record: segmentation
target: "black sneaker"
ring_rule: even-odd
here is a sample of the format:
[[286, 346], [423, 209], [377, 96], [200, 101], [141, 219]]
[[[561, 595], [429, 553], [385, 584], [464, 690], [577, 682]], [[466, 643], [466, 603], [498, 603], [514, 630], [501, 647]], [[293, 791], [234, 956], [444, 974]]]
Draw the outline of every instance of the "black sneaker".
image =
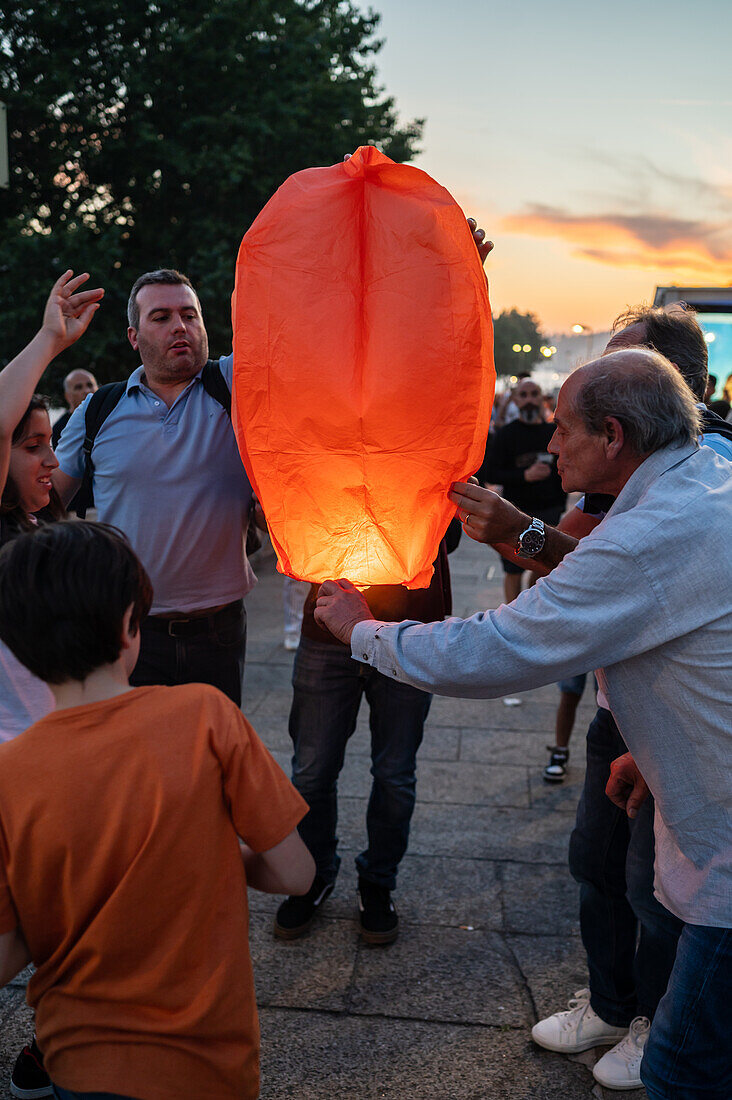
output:
[[288, 940], [297, 938], [305, 933], [311, 925], [317, 911], [322, 904], [332, 892], [334, 884], [328, 883], [320, 876], [316, 875], [313, 884], [307, 894], [300, 896], [289, 896], [278, 908], [274, 924], [274, 933], [276, 937]]
[[359, 877], [357, 895], [357, 899], [360, 933], [364, 942], [371, 944], [387, 944], [392, 942], [398, 937], [398, 916], [389, 889]]
[[30, 1045], [25, 1046], [17, 1058], [11, 1075], [10, 1088], [11, 1095], [23, 1100], [36, 1098], [53, 1096], [53, 1090], [50, 1079], [45, 1071], [41, 1052], [34, 1037]]
[[548, 746], [550, 753], [550, 757], [548, 765], [543, 769], [543, 777], [546, 782], [553, 783], [559, 783], [563, 782], [565, 778], [569, 755], [569, 749], [552, 746]]

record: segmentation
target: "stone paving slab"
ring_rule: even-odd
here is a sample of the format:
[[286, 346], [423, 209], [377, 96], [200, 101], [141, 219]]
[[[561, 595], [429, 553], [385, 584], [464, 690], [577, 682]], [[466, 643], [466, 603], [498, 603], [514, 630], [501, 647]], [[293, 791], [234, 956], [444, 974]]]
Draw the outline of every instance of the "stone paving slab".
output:
[[357, 949], [357, 940], [350, 922], [338, 920], [319, 920], [316, 935], [295, 941], [284, 942], [273, 939], [272, 920], [268, 914], [255, 913], [250, 918], [250, 940], [258, 1003], [265, 1006], [273, 1005], [317, 1010], [344, 1011], [349, 1000]]
[[261, 1014], [263, 1078], [261, 1100], [462, 1100], [588, 1100], [593, 1080], [585, 1067], [561, 1058], [548, 1058], [527, 1039], [524, 1031], [406, 1020], [331, 1015], [266, 1009]]
[[[564, 815], [555, 814], [549, 819], [544, 811], [481, 806], [468, 808], [456, 805], [418, 802], [415, 810], [410, 837], [410, 850], [413, 854], [434, 855], [544, 863], [567, 863], [568, 825]], [[341, 799], [341, 834], [353, 848], [363, 843], [363, 832], [359, 826], [365, 815], [365, 800]]]
[[544, 865], [521, 863], [506, 863], [501, 865], [501, 881], [505, 928], [512, 932], [541, 935], [579, 935], [579, 888], [569, 874], [565, 865]]
[[397, 941], [387, 948], [359, 948], [349, 1012], [357, 1014], [384, 1015], [448, 1022], [478, 1023], [502, 1027], [527, 1027], [532, 1023], [531, 1002], [523, 980], [503, 939], [494, 932], [428, 927], [421, 925], [407, 928]]
[[447, 803], [470, 806], [502, 806], [529, 809], [528, 773], [525, 766], [479, 764], [471, 762], [436, 763], [419, 759], [417, 771], [417, 798], [419, 802], [432, 803]]

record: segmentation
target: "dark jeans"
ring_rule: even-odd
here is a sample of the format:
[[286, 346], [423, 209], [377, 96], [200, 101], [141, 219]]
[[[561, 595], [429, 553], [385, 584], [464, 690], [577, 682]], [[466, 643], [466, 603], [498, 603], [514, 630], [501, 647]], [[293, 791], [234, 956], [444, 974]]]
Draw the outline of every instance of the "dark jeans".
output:
[[732, 929], [685, 925], [679, 941], [676, 960], [667, 991], [660, 1003], [647, 1041], [641, 1066], [641, 1075], [649, 1100], [729, 1100], [732, 1095], [732, 1044], [730, 1004], [732, 989]]
[[141, 652], [129, 682], [135, 686], [162, 685], [172, 686], [195, 682], [210, 684], [218, 688], [240, 707], [246, 640], [246, 612], [241, 600], [218, 613], [211, 624], [203, 625], [200, 633], [172, 635], [159, 628], [158, 622], [143, 621], [141, 629]]
[[373, 782], [366, 816], [368, 848], [355, 859], [360, 876], [393, 890], [398, 866], [407, 848], [410, 823], [416, 796], [416, 758], [431, 700], [429, 694], [386, 677], [369, 666], [353, 660], [345, 647], [315, 642], [303, 637], [296, 655], [293, 674], [294, 692], [289, 727], [294, 749], [292, 782], [311, 807], [298, 829], [315, 860], [318, 872], [327, 882], [334, 882], [341, 862], [337, 854], [337, 782], [343, 763], [347, 741], [354, 731], [361, 698], [365, 694], [370, 707], [371, 753]]
[[72, 1092], [62, 1089], [57, 1085], [53, 1085], [54, 1095], [58, 1100], [133, 1100], [135, 1099], [119, 1094], [92, 1092]]
[[587, 733], [587, 770], [569, 850], [569, 869], [580, 886], [580, 929], [588, 961], [592, 1009], [607, 1023], [619, 1027], [627, 1026], [637, 1014], [652, 1018], [667, 986], [683, 924], [657, 901], [653, 894], [654, 837], [653, 832], [653, 800], [649, 797], [632, 821], [604, 795], [612, 760], [628, 751], [609, 711], [600, 708]]

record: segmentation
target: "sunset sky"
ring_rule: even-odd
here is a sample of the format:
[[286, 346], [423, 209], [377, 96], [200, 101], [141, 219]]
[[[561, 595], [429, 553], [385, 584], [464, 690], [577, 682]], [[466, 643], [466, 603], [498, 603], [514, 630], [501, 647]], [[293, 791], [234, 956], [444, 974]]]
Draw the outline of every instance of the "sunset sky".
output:
[[497, 244], [488, 266], [494, 311], [513, 306], [536, 312], [548, 332], [567, 331], [575, 322], [603, 330], [627, 304], [651, 298], [656, 284], [725, 285], [732, 283], [732, 8], [731, 0], [589, 3], [585, 0], [513, 0], [374, 0], [373, 7], [382, 14], [379, 74], [403, 118], [426, 117], [423, 151], [416, 163], [448, 188], [468, 213], [475, 215]]

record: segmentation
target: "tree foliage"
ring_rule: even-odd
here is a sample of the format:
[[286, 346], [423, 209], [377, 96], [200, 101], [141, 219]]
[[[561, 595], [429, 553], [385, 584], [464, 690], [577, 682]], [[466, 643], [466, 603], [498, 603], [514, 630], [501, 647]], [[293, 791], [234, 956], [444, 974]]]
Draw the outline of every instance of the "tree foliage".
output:
[[74, 366], [90, 366], [101, 380], [124, 377], [136, 363], [126, 339], [125, 304], [130, 285], [141, 272], [163, 266], [185, 270], [199, 290], [214, 355], [229, 350], [231, 341], [229, 303], [239, 240], [266, 201], [288, 175], [305, 167], [334, 163], [361, 144], [374, 143], [395, 160], [410, 160], [421, 133], [421, 120], [400, 124], [394, 103], [377, 84], [374, 60], [381, 44], [375, 36], [379, 16], [362, 14], [350, 0], [138, 0], [42, 0], [5, 0], [0, 10], [0, 97], [8, 107], [11, 185], [0, 197], [0, 278], [4, 331], [3, 362], [10, 358], [34, 332], [51, 281], [66, 267], [92, 272], [92, 285], [104, 285], [108, 296], [83, 341], [65, 354], [49, 381], [56, 394], [60, 377]]
[[[541, 359], [540, 348], [546, 341], [540, 329], [538, 320], [533, 313], [521, 313], [514, 309], [500, 313], [494, 320], [494, 351], [496, 372], [503, 375], [512, 375], [524, 370], [530, 370], [532, 364]], [[517, 352], [513, 350], [514, 345], [530, 346], [531, 352]]]

